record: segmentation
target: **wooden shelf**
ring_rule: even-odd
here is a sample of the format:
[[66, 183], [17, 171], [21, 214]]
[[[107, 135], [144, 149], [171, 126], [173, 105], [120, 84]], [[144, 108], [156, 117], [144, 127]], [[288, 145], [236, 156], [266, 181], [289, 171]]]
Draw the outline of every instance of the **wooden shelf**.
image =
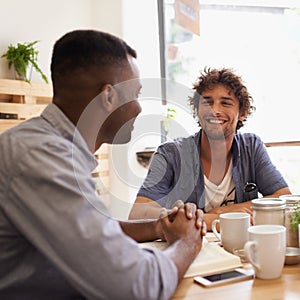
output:
[[52, 87], [50, 84], [40, 83], [28, 83], [24, 81], [18, 80], [4, 79], [0, 79], [0, 101], [7, 102], [27, 103], [50, 102], [52, 98]]
[[17, 114], [17, 119], [0, 119], [0, 133], [20, 123], [25, 120], [38, 115], [43, 111], [47, 104], [51, 102], [52, 98], [52, 87], [50, 84], [40, 83], [28, 83], [24, 81], [18, 80], [4, 79], [0, 79], [0, 113], [13, 114]]
[[288, 146], [300, 146], [300, 141], [286, 141], [284, 142], [269, 142], [265, 143], [265, 146], [268, 147], [280, 147], [285, 146], [283, 147]]

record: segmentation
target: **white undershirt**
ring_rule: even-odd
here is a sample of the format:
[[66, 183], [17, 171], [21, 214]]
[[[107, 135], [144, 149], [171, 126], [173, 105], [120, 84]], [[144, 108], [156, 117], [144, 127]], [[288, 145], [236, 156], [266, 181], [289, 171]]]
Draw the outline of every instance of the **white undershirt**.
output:
[[[207, 212], [216, 207], [219, 207], [225, 199], [228, 200], [234, 200], [235, 196], [235, 191], [231, 192], [235, 185], [234, 184], [232, 176], [232, 159], [231, 161], [226, 174], [222, 181], [219, 185], [217, 185], [207, 179], [207, 178], [204, 174], [205, 194], [205, 211]], [[226, 196], [230, 193], [228, 197]]]

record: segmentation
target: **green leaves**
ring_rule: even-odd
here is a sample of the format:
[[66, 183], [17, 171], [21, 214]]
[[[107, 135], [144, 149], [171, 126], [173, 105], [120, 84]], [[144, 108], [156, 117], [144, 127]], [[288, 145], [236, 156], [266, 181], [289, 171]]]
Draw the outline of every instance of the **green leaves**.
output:
[[292, 228], [295, 230], [299, 229], [298, 228], [298, 224], [300, 224], [300, 205], [298, 205], [294, 210], [291, 215], [291, 220], [290, 220]]
[[39, 52], [33, 47], [40, 41], [35, 41], [30, 43], [27, 42], [22, 44], [18, 42], [17, 46], [9, 45], [7, 52], [0, 57], [5, 57], [8, 61], [8, 67], [10, 70], [12, 66], [14, 66], [16, 73], [21, 77], [27, 82], [30, 82], [30, 79], [26, 77], [26, 72], [31, 63], [35, 69], [42, 77], [45, 82], [48, 83], [48, 80], [46, 76], [39, 67], [37, 63], [38, 59], [37, 58]]

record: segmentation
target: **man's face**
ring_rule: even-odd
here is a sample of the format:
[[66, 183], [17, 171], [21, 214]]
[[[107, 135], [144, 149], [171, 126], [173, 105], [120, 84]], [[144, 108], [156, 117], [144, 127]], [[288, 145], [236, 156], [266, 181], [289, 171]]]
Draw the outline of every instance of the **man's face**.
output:
[[139, 78], [139, 73], [138, 68], [133, 58], [129, 58], [130, 67], [122, 76], [124, 81], [118, 84], [113, 87], [118, 102], [116, 107], [114, 111], [108, 116], [104, 124], [106, 133], [108, 133], [107, 137], [109, 142], [113, 144], [123, 144], [129, 142], [131, 139], [131, 135], [133, 128], [134, 121], [141, 111], [141, 107], [138, 101], [138, 97], [141, 89], [141, 84]]
[[208, 138], [213, 140], [226, 139], [233, 136], [235, 134], [238, 120], [242, 120], [244, 116], [240, 116], [239, 109], [239, 101], [229, 89], [225, 86], [221, 84], [215, 84], [211, 89], [207, 89], [202, 92], [199, 103], [198, 110], [198, 114], [199, 122], [203, 130]]

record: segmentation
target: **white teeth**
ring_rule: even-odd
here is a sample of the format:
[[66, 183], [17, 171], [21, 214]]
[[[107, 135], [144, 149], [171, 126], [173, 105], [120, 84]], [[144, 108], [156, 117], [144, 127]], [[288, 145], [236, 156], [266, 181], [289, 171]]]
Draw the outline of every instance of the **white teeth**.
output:
[[217, 124], [221, 124], [224, 122], [219, 120], [214, 119], [210, 119], [209, 121], [208, 119], [209, 123]]

